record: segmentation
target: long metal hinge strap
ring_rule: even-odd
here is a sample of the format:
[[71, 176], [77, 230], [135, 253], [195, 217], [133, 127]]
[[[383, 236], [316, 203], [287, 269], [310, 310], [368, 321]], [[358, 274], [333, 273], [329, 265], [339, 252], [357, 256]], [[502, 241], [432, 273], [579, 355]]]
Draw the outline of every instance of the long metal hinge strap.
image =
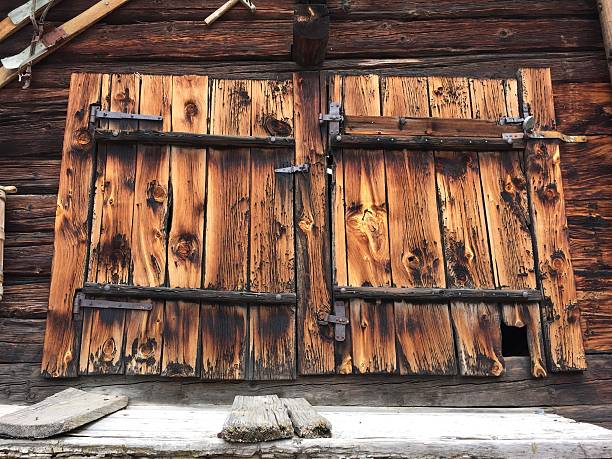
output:
[[344, 341], [346, 337], [346, 326], [350, 323], [346, 313], [346, 306], [344, 302], [340, 301], [334, 301], [334, 314], [327, 314], [323, 316], [322, 320], [318, 320], [320, 325], [327, 325], [330, 323], [334, 324], [334, 335], [336, 341]]
[[102, 110], [100, 106], [92, 105], [90, 115], [90, 124], [95, 124], [98, 120], [102, 119], [125, 120], [148, 121], [160, 122], [163, 121], [163, 116], [118, 112]]
[[78, 291], [75, 295], [73, 303], [73, 313], [76, 314], [80, 313], [81, 308], [115, 309], [134, 310], [152, 310], [152, 303], [148, 302], [137, 302], [117, 301], [113, 301], [97, 299], [90, 299], [86, 298], [84, 293]]
[[588, 140], [587, 136], [570, 136], [557, 131], [530, 131], [532, 132], [520, 133], [506, 133], [502, 134], [502, 137], [507, 143], [512, 144], [515, 140], [532, 139], [544, 139], [559, 140], [566, 143], [586, 143]]

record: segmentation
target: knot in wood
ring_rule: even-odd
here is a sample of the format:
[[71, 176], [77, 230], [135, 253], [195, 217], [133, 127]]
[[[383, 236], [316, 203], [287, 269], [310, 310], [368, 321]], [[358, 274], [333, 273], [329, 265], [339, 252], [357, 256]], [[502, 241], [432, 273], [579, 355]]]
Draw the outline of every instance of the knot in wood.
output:
[[195, 261], [197, 254], [197, 250], [196, 239], [194, 235], [188, 234], [182, 234], [179, 238], [175, 246], [173, 251], [176, 257], [180, 260], [191, 260]]
[[199, 109], [196, 103], [192, 101], [189, 101], [185, 103], [184, 111], [186, 120], [191, 124], [193, 123], [193, 119], [199, 114]]
[[78, 145], [82, 148], [87, 146], [91, 144], [93, 139], [91, 134], [88, 130], [84, 128], [80, 128], [77, 132], [76, 137], [76, 141]]
[[286, 137], [290, 135], [292, 131], [292, 128], [290, 124], [282, 120], [277, 119], [271, 116], [266, 116], [263, 124], [266, 131], [269, 135], [273, 136]]
[[100, 358], [102, 361], [109, 362], [113, 360], [115, 356], [117, 351], [117, 347], [114, 338], [110, 337], [103, 343], [100, 351]]
[[156, 181], [149, 182], [147, 190], [147, 199], [150, 204], [156, 203], [160, 204], [166, 202], [167, 193], [165, 187], [164, 187]]

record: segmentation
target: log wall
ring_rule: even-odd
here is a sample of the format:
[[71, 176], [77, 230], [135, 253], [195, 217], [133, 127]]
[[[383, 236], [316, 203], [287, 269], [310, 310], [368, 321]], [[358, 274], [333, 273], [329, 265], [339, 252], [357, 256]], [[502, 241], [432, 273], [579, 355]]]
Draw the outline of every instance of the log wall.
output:
[[[610, 154], [612, 95], [595, 0], [513, 1], [475, 0], [471, 2], [409, 0], [330, 0], [331, 24], [328, 54], [323, 69], [364, 70], [380, 68], [401, 69], [408, 73], [492, 77], [509, 77], [520, 67], [543, 66], [552, 68], [558, 129], [569, 134], [588, 134], [588, 145], [562, 145], [562, 166], [572, 249], [586, 346], [589, 356], [590, 369], [585, 376], [569, 376], [580, 396], [556, 390], [565, 378], [559, 375], [539, 383], [521, 376], [522, 359], [503, 381], [510, 388], [527, 388], [535, 395], [523, 404], [563, 405], [566, 411], [585, 413], [578, 405], [599, 405], [612, 402], [612, 395], [601, 388], [611, 378], [612, 346], [612, 158]], [[31, 90], [23, 91], [16, 82], [0, 91], [0, 184], [19, 186], [19, 194], [7, 199], [5, 267], [5, 298], [0, 304], [0, 403], [39, 400], [65, 383], [44, 381], [39, 374], [53, 244], [53, 227], [70, 73], [75, 71], [180, 74], [208, 74], [235, 77], [292, 72], [298, 68], [291, 60], [293, 4], [279, 0], [259, 0], [255, 16], [238, 6], [208, 29], [202, 21], [220, 2], [195, 2], [188, 0], [133, 0], [46, 60], [35, 66]], [[469, 397], [458, 398], [451, 389], [461, 382], [431, 378], [418, 383], [430, 387], [423, 398], [389, 393], [375, 402], [391, 404], [422, 404], [448, 406], [482, 403]], [[94, 0], [71, 0], [54, 7], [47, 18], [51, 24], [61, 23], [91, 5]], [[30, 30], [26, 28], [0, 45], [0, 57], [16, 53], [29, 44]], [[189, 401], [209, 393], [200, 386], [191, 393], [187, 383], [178, 383], [173, 390]], [[0, 6], [1, 18], [24, 0], [4, 0]], [[351, 382], [316, 379], [326, 386], [337, 387]], [[489, 402], [485, 404], [516, 404], [510, 396]], [[157, 387], [159, 381], [141, 382], [144, 392]], [[368, 384], [388, 384], [380, 379], [370, 378]], [[297, 390], [306, 383], [300, 380], [289, 390]], [[254, 385], [250, 389], [265, 391], [265, 386]], [[77, 383], [92, 387], [96, 380]], [[482, 387], [493, 386], [483, 381]]]

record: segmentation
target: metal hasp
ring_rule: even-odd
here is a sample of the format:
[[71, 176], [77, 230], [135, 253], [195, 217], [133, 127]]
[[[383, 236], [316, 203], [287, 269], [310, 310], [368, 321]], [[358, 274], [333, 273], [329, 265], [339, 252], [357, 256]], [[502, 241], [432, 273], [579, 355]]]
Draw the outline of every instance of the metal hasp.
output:
[[506, 133], [502, 134], [502, 138], [511, 145], [515, 140], [532, 139], [544, 139], [559, 140], [566, 143], [586, 143], [588, 140], [586, 136], [570, 136], [557, 131], [541, 131], [535, 130], [535, 120], [534, 116], [530, 115], [523, 118], [514, 118], [504, 117], [500, 118], [500, 125], [511, 124], [516, 124], [521, 123], [523, 128], [523, 133]]
[[340, 134], [340, 123], [344, 122], [344, 118], [341, 114], [341, 105], [339, 102], [335, 102], [331, 101], [329, 105], [329, 114], [319, 114], [319, 123], [322, 124], [326, 122], [328, 123], [329, 135], [334, 136]]
[[335, 341], [345, 341], [346, 335], [346, 327], [349, 323], [349, 320], [346, 314], [346, 306], [344, 302], [340, 301], [334, 301], [334, 315], [326, 314], [323, 319], [318, 321], [319, 325], [327, 325], [330, 323], [334, 324], [334, 335]]
[[97, 121], [101, 119], [125, 120], [144, 121], [163, 122], [163, 116], [127, 113], [102, 110], [99, 105], [92, 105], [90, 111], [90, 126], [94, 126]]
[[275, 173], [286, 174], [291, 174], [308, 172], [309, 170], [309, 164], [301, 164], [297, 165], [292, 166], [275, 169]]
[[73, 313], [76, 315], [80, 315], [81, 308], [115, 309], [136, 310], [145, 310], [149, 311], [152, 310], [152, 303], [148, 302], [138, 302], [114, 301], [95, 299], [87, 299], [84, 292], [76, 292], [73, 303]]

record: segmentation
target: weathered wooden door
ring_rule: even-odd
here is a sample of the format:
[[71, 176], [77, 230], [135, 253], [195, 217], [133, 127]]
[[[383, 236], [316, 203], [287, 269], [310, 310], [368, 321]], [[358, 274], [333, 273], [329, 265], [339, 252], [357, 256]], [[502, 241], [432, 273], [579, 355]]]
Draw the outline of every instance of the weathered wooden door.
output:
[[[334, 281], [334, 318], [348, 316], [349, 323], [334, 347], [337, 373], [382, 373], [487, 376], [500, 376], [504, 370], [501, 324], [525, 328], [534, 376], [546, 376], [545, 353], [552, 371], [584, 369], [585, 365], [563, 203], [558, 144], [548, 140], [523, 141], [522, 127], [500, 126], [519, 117], [519, 85], [516, 79], [499, 80], [463, 78], [331, 74], [329, 80], [329, 102], [340, 106], [343, 122], [330, 132], [334, 165], [332, 199], [332, 246]], [[522, 72], [522, 100], [538, 124], [535, 129], [555, 129], [550, 76], [546, 70], [526, 70]], [[508, 298], [518, 295], [516, 303]]]
[[237, 138], [266, 137], [273, 143], [275, 136], [293, 136], [293, 80], [229, 80], [196, 76], [74, 75], [72, 79], [58, 209], [55, 252], [43, 370], [49, 376], [74, 376], [78, 374], [159, 374], [166, 376], [198, 376], [209, 379], [288, 379], [296, 375], [296, 304], [270, 304], [222, 303], [153, 298], [150, 311], [130, 308], [130, 298], [122, 298], [128, 304], [104, 308], [105, 301], [91, 302], [75, 316], [72, 304], [75, 292], [88, 283], [107, 286], [115, 285], [243, 292], [269, 292], [275, 298], [291, 292], [295, 298], [294, 243], [294, 174], [276, 171], [294, 165], [295, 151], [292, 146], [274, 148], [225, 146], [218, 139], [215, 147], [168, 146], [146, 143], [104, 143], [95, 148], [88, 116], [92, 103], [107, 111], [162, 116], [163, 122], [127, 119], [100, 121], [98, 128], [118, 132], [157, 130]]

